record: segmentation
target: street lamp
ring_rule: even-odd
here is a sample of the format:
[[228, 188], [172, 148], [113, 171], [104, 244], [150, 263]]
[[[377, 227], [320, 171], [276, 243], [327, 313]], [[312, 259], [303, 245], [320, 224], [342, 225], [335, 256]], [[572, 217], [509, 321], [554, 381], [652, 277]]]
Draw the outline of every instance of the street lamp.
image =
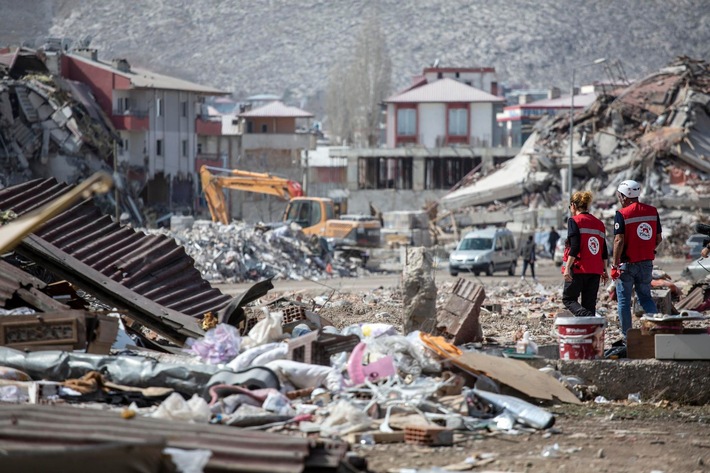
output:
[[592, 62], [576, 66], [572, 68], [570, 99], [570, 108], [569, 131], [569, 158], [568, 181], [568, 186], [569, 198], [571, 201], [572, 192], [573, 170], [573, 144], [574, 122], [573, 123], [574, 115], [574, 105], [575, 83], [575, 73], [577, 68], [578, 68], [601, 64], [606, 62], [606, 58], [599, 58]]

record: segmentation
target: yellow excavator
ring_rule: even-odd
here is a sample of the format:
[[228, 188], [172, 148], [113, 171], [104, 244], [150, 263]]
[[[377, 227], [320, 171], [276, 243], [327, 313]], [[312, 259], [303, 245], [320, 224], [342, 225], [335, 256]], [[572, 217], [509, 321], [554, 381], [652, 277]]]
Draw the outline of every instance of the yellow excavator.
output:
[[336, 205], [333, 200], [328, 198], [306, 197], [300, 183], [266, 173], [259, 173], [233, 169], [225, 169], [203, 165], [200, 170], [201, 183], [213, 221], [229, 224], [229, 217], [224, 193], [225, 189], [245, 191], [272, 195], [288, 202], [282, 220], [286, 223], [296, 222], [305, 234], [323, 237], [336, 249], [347, 251], [349, 255], [360, 257], [366, 259], [366, 251], [358, 248], [375, 248], [380, 246], [380, 235], [381, 225], [379, 220], [368, 216], [340, 215], [341, 205]]

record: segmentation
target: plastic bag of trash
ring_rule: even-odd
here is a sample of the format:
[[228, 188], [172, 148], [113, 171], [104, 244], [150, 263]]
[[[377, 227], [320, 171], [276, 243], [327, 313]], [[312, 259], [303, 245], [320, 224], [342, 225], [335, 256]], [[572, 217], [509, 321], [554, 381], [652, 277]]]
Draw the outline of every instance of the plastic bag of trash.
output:
[[212, 455], [212, 451], [203, 449], [187, 450], [169, 447], [164, 449], [163, 453], [170, 456], [172, 461], [180, 473], [202, 473]]
[[372, 360], [388, 355], [393, 357], [396, 366], [399, 372], [417, 377], [421, 375], [423, 371], [432, 372], [440, 372], [440, 365], [425, 353], [423, 344], [419, 340], [419, 333], [412, 332], [407, 337], [400, 335], [391, 335], [368, 339], [367, 344], [367, 352]]
[[245, 350], [225, 366], [234, 371], [240, 371], [252, 366], [252, 362], [261, 355], [284, 344], [281, 342], [274, 342], [253, 347]]
[[321, 435], [326, 437], [341, 436], [354, 432], [369, 430], [371, 425], [371, 420], [363, 410], [351, 404], [344, 400], [341, 400], [331, 407], [330, 414], [321, 425]]
[[268, 393], [266, 398], [261, 407], [265, 410], [271, 412], [281, 415], [287, 415], [292, 416], [296, 415], [296, 411], [291, 406], [289, 399], [283, 394], [275, 390]]
[[198, 340], [189, 339], [187, 343], [188, 348], [188, 352], [198, 356], [203, 361], [210, 364], [216, 364], [228, 362], [237, 356], [240, 350], [241, 340], [240, 334], [236, 328], [227, 324], [218, 324], [216, 327], [207, 331], [204, 337]]
[[263, 365], [276, 373], [282, 383], [287, 383], [298, 389], [302, 389], [312, 387], [325, 386], [330, 390], [336, 392], [341, 390], [343, 381], [342, 375], [332, 367], [305, 363], [288, 360], [276, 360]]
[[174, 392], [159, 405], [156, 411], [152, 413], [151, 417], [163, 419], [199, 422], [207, 423], [211, 417], [211, 411], [206, 401], [196, 394], [187, 402], [180, 394]]
[[243, 342], [244, 348], [249, 348], [281, 340], [283, 333], [282, 327], [283, 323], [283, 311], [278, 311], [270, 312], [266, 307], [264, 310], [266, 317], [255, 324], [253, 328], [249, 331], [248, 335]]

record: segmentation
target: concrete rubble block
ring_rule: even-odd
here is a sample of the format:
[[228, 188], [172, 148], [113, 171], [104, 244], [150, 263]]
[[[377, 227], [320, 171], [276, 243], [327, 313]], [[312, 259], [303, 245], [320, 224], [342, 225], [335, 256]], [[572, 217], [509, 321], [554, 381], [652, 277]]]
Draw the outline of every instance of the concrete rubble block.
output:
[[483, 340], [483, 335], [479, 320], [480, 310], [485, 298], [485, 291], [483, 286], [464, 279], [460, 277], [448, 295], [444, 304], [437, 313], [436, 322], [436, 330], [451, 338], [454, 344], [459, 344], [471, 342], [479, 342]]
[[403, 284], [404, 294], [403, 298], [404, 312], [404, 330], [406, 334], [416, 330], [431, 331], [434, 327], [436, 320], [436, 303], [437, 289], [433, 274], [433, 259], [430, 252], [426, 248], [420, 247], [415, 247], [406, 249], [406, 258], [403, 275]]
[[356, 335], [342, 335], [323, 333], [318, 331], [314, 331], [288, 341], [288, 359], [293, 361], [324, 366], [330, 366], [330, 359], [332, 355], [343, 352], [348, 352], [352, 351], [354, 347], [360, 343], [360, 338]]

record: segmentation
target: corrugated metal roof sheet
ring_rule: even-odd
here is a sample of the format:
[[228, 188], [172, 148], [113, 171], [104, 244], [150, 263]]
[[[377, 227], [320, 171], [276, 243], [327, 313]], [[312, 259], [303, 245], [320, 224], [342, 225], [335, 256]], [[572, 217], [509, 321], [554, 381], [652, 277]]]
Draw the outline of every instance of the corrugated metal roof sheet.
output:
[[[143, 315], [138, 320], [162, 334], [161, 326], [166, 324], [179, 334], [178, 339], [202, 333], [195, 320], [207, 312], [215, 313], [232, 299], [203, 280], [193, 261], [174, 240], [162, 235], [148, 235], [117, 223], [98, 209], [89, 199], [61, 213], [48, 221], [32, 235], [24, 240], [17, 250], [39, 263], [58, 269], [70, 267], [76, 280], [72, 281], [92, 294], [95, 290], [104, 291], [110, 302], [128, 310], [132, 316]], [[68, 191], [70, 187], [53, 179], [38, 179], [0, 190], [0, 210], [11, 210], [20, 215], [48, 203]], [[121, 287], [129, 290], [121, 294]]]
[[327, 442], [324, 448], [307, 439], [284, 435], [245, 430], [227, 426], [181, 422], [141, 417], [123, 419], [119, 412], [54, 405], [28, 405], [0, 404], [0, 450], [22, 450], [85, 445], [98, 445], [115, 442], [165, 439], [168, 447], [184, 449], [205, 449], [213, 452], [205, 471], [227, 471], [295, 473], [305, 471], [307, 462], [314, 467], [321, 467], [320, 471], [335, 468], [344, 456], [346, 445], [340, 442]]
[[501, 102], [505, 102], [505, 98], [496, 96], [471, 86], [465, 84], [450, 78], [444, 78], [433, 82], [413, 89], [398, 95], [389, 98], [384, 102], [389, 103], [446, 103]]
[[288, 106], [279, 101], [275, 101], [268, 104], [246, 112], [240, 113], [239, 117], [253, 118], [254, 117], [273, 117], [296, 118], [310, 118], [315, 116], [309, 112], [303, 110], [296, 107]]

